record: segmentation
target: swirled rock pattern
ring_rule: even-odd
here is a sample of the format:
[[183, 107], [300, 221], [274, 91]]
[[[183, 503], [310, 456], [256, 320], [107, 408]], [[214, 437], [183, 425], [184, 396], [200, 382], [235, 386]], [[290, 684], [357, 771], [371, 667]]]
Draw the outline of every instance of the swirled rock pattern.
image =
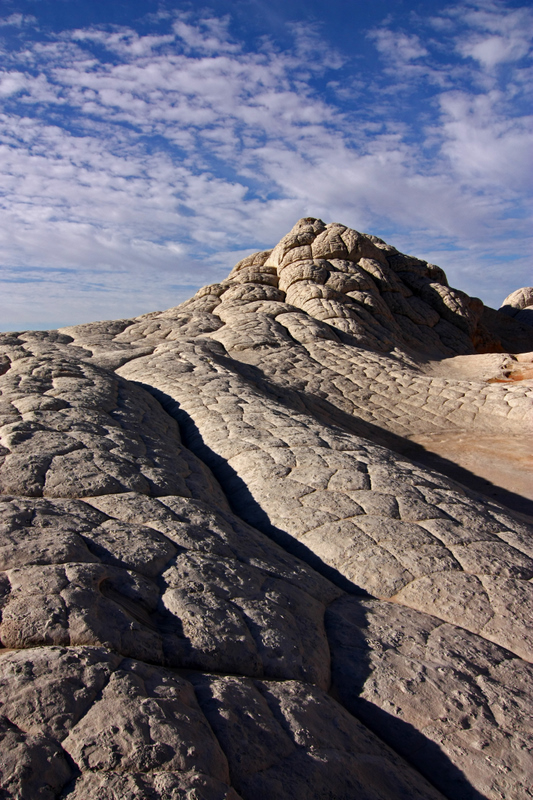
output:
[[449, 462], [430, 463], [432, 443], [468, 436], [473, 449], [498, 441], [522, 442], [533, 421], [532, 327], [448, 286], [443, 270], [344, 226], [303, 218], [275, 248], [246, 258], [221, 283], [205, 287], [182, 306], [132, 319], [0, 336], [0, 737], [0, 785], [5, 799], [116, 800], [269, 800], [276, 798], [355, 800], [531, 798], [533, 531], [530, 518], [512, 508], [517, 492], [506, 492], [504, 506], [469, 480], [454, 481]]

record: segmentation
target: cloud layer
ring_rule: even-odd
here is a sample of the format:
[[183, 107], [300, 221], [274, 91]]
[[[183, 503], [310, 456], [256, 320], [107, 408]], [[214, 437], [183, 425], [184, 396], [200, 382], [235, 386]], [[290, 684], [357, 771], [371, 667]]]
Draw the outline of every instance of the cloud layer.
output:
[[4, 289], [1, 310], [5, 328], [68, 323], [100, 317], [124, 316], [178, 303], [203, 283], [220, 278], [243, 253], [274, 244], [301, 215], [319, 216], [381, 235], [400, 248], [434, 260], [448, 270], [452, 282], [496, 305], [511, 290], [530, 281], [527, 206], [532, 140], [528, 92], [531, 81], [530, 49], [533, 12], [490, 1], [449, 6], [437, 16], [412, 17], [407, 30], [393, 21], [365, 33], [376, 50], [372, 64], [333, 50], [322, 38], [319, 26], [293, 25], [293, 47], [281, 49], [265, 37], [259, 42], [238, 41], [232, 36], [230, 18], [176, 15], [154, 21], [152, 31], [94, 26], [53, 35], [39, 30], [36, 20], [16, 13], [0, 21], [2, 31], [15, 27], [19, 35], [5, 48], [0, 83], [4, 111], [0, 116], [0, 189], [5, 223], [0, 234]]

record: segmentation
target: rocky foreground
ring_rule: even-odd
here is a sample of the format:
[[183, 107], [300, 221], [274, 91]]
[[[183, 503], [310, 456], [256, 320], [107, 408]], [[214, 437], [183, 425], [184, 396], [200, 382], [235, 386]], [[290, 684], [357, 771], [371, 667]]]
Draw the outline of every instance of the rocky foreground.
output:
[[[475, 488], [484, 475], [442, 454], [442, 443], [464, 440], [475, 462], [497, 461], [503, 440], [517, 453], [533, 423], [533, 330], [527, 317], [533, 298], [524, 290], [511, 297], [503, 314], [448, 286], [443, 270], [343, 226], [304, 218], [273, 250], [247, 257], [222, 283], [206, 287], [181, 306], [134, 319], [91, 323], [57, 331], [1, 334], [0, 585], [1, 798], [92, 800], [378, 800], [532, 798], [533, 530], [513, 481], [502, 489], [505, 506]], [[526, 463], [510, 465], [508, 475], [528, 475]]]

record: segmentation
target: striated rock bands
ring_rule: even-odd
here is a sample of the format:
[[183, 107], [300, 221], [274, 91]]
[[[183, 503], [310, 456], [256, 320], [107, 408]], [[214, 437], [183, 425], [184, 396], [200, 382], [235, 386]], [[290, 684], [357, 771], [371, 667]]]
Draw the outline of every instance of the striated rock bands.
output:
[[528, 518], [453, 479], [443, 458], [433, 470], [421, 444], [469, 435], [474, 449], [501, 437], [521, 443], [533, 420], [533, 332], [525, 316], [530, 299], [527, 288], [509, 297], [502, 314], [450, 287], [441, 269], [346, 227], [303, 218], [275, 248], [241, 260], [224, 282], [206, 287], [181, 306], [135, 319], [0, 336], [0, 700], [0, 783], [5, 800], [145, 800], [269, 800], [275, 798], [358, 800], [531, 798], [533, 529]]

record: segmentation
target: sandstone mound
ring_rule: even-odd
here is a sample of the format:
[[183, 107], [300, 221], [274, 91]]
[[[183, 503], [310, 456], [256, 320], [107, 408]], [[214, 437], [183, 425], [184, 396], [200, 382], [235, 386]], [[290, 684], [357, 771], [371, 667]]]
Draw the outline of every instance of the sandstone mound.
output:
[[520, 322], [533, 326], [533, 287], [524, 287], [512, 293], [505, 299], [500, 310]]
[[[262, 800], [355, 800], [531, 798], [533, 538], [517, 476], [527, 485], [530, 463], [515, 456], [533, 420], [533, 329], [518, 318], [487, 309], [480, 301], [450, 287], [441, 269], [341, 225], [303, 218], [275, 248], [242, 260], [224, 282], [206, 287], [179, 307], [133, 319], [82, 325], [57, 331], [2, 334], [0, 359], [1, 657], [1, 785], [4, 798]], [[466, 451], [505, 477], [502, 441], [517, 444], [509, 458], [509, 484], [477, 486], [484, 469], [464, 461]], [[455, 441], [457, 453], [443, 452]]]

